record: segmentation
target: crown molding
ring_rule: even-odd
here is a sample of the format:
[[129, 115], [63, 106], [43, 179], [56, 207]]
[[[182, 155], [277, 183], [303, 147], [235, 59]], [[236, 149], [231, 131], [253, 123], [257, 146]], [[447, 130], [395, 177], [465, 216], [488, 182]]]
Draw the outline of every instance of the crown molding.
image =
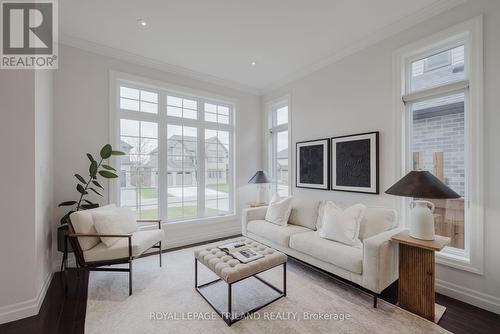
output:
[[220, 78], [212, 75], [196, 71], [190, 69], [154, 59], [119, 49], [107, 46], [83, 39], [65, 34], [61, 34], [59, 44], [68, 46], [101, 55], [156, 69], [166, 72], [183, 76], [238, 91], [255, 95], [261, 95], [260, 89], [237, 82]]
[[399, 33], [437, 15], [449, 10], [467, 1], [468, 0], [441, 0], [430, 5], [418, 11], [404, 17], [395, 22], [385, 26], [377, 30], [365, 37], [356, 41], [350, 45], [344, 47], [340, 50], [332, 50], [328, 56], [319, 61], [304, 67], [266, 86], [259, 91], [263, 95], [269, 93], [279, 88], [319, 70], [320, 69], [339, 61], [344, 58], [398, 34]]
[[275, 81], [270, 84], [263, 87], [254, 87], [238, 82], [221, 78], [216, 76], [200, 72], [147, 57], [134, 53], [107, 46], [66, 34], [60, 34], [60, 44], [80, 49], [97, 54], [102, 55], [153, 68], [166, 72], [184, 76], [189, 78], [198, 80], [234, 90], [255, 95], [264, 95], [273, 91], [291, 82], [297, 80], [336, 62], [346, 57], [393, 36], [424, 21], [453, 8], [467, 1], [468, 0], [440, 0], [391, 24], [387, 25], [365, 37], [347, 46], [337, 49], [331, 50], [330, 55], [319, 61], [306, 66]]

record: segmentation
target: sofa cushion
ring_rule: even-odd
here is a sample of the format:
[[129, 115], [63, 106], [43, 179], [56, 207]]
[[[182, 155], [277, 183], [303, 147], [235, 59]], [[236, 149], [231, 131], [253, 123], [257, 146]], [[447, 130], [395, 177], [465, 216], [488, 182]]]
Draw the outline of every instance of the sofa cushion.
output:
[[288, 222], [290, 224], [301, 226], [308, 228], [312, 230], [316, 230], [316, 226], [318, 218], [318, 212], [320, 201], [313, 200], [309, 200], [293, 197], [292, 202], [292, 208], [290, 216]]
[[366, 239], [370, 237], [397, 227], [397, 213], [395, 210], [381, 207], [379, 208], [368, 208], [365, 212], [364, 218], [362, 219], [360, 224], [359, 239], [362, 240]]
[[247, 231], [281, 246], [288, 247], [289, 245], [290, 236], [298, 233], [302, 233], [311, 231], [311, 230], [301, 226], [293, 225], [281, 226], [270, 223], [264, 220], [255, 220], [249, 222], [247, 226]]
[[276, 192], [273, 196], [270, 202], [266, 213], [265, 220], [271, 223], [276, 224], [282, 226], [286, 226], [291, 212], [291, 205], [292, 197], [281, 197]]
[[290, 248], [311, 256], [323, 261], [334, 265], [354, 273], [361, 274], [362, 272], [362, 266], [363, 252], [361, 247], [356, 247], [350, 246], [334, 241], [326, 239], [320, 237], [318, 231], [311, 231], [305, 233], [295, 234], [290, 237]]
[[[95, 209], [85, 210], [75, 212], [70, 215], [70, 221], [75, 233], [88, 234], [96, 234], [97, 232], [94, 225], [92, 214], [93, 212], [103, 210], [108, 210], [116, 208], [115, 204], [112, 204], [104, 206]], [[79, 237], [78, 241], [82, 251], [88, 250], [92, 248], [99, 243], [100, 243], [100, 239], [97, 237]]]
[[[128, 247], [128, 238], [122, 238], [108, 248], [104, 243], [98, 243], [95, 247], [83, 252], [85, 261], [90, 262], [127, 258], [129, 256]], [[137, 257], [163, 239], [164, 234], [163, 230], [147, 230], [143, 231], [139, 231], [132, 234], [132, 256]]]

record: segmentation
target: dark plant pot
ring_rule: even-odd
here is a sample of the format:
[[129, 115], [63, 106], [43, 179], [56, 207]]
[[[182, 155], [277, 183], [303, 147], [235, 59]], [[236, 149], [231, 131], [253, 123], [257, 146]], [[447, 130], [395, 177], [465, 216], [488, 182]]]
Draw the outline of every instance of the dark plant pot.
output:
[[[58, 226], [57, 235], [57, 248], [59, 252], [64, 252], [64, 247], [65, 239], [68, 234], [68, 225], [66, 224], [59, 227]], [[69, 253], [73, 252], [72, 251], [71, 245], [68, 239], [67, 241], [68, 243], [67, 248]]]

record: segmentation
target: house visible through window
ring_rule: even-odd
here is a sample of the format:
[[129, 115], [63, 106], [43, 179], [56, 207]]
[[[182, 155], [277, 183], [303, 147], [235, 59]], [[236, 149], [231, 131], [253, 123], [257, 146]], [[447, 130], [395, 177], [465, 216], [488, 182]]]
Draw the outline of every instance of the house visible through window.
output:
[[194, 96], [182, 96], [162, 90], [143, 89], [127, 84], [120, 84], [118, 113], [119, 119], [119, 136], [120, 148], [127, 154], [120, 159], [120, 204], [131, 208], [139, 218], [160, 218], [169, 221], [207, 217], [217, 215], [233, 214], [233, 193], [232, 138], [233, 134], [232, 117], [232, 105], [208, 100]]
[[290, 194], [289, 179], [289, 126], [288, 128], [289, 108], [288, 101], [284, 101], [271, 105], [269, 134], [270, 133], [269, 147], [270, 157], [270, 172], [273, 182], [273, 191], [276, 192], [282, 196], [287, 196]]
[[416, 59], [411, 59], [405, 64], [410, 68], [406, 82], [407, 93], [403, 98], [406, 104], [407, 119], [408, 157], [407, 170], [428, 170], [463, 197], [459, 199], [441, 200], [427, 199], [435, 204], [435, 210], [434, 214], [436, 234], [451, 237], [450, 247], [459, 250], [465, 254], [467, 236], [466, 204], [468, 182], [466, 145], [468, 140], [467, 129], [468, 109], [466, 108], [468, 96], [467, 68], [465, 68], [465, 45], [459, 41], [453, 45], [438, 52], [429, 51], [429, 53]]

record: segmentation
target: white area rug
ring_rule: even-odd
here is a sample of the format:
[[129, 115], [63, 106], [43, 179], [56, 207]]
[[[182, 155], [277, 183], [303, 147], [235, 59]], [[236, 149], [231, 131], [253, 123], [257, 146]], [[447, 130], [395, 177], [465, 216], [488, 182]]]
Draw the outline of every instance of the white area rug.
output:
[[[163, 267], [159, 269], [157, 256], [145, 257], [134, 262], [134, 290], [132, 296], [128, 296], [128, 275], [123, 273], [95, 272], [90, 273], [85, 333], [91, 334], [96, 333], [190, 333], [250, 333], [254, 334], [267, 333], [385, 333], [448, 333], [446, 330], [431, 322], [416, 316], [380, 299], [378, 308], [373, 309], [371, 296], [294, 261], [289, 261], [287, 269], [287, 297], [282, 298], [258, 311], [252, 319], [244, 319], [228, 327], [194, 288], [194, 262], [193, 249], [185, 249], [163, 254]], [[234, 304], [233, 309], [240, 310], [253, 307], [252, 302], [261, 301], [274, 296], [272, 291], [254, 279], [236, 284], [233, 288]], [[281, 266], [261, 275], [276, 286], [281, 288], [282, 276]], [[216, 297], [215, 303], [224, 305], [227, 288], [222, 284], [216, 284], [211, 292], [212, 297]], [[199, 282], [207, 282], [215, 277], [199, 263]], [[307, 316], [320, 316], [324, 319], [312, 320]], [[325, 316], [333, 319], [324, 320]]]

